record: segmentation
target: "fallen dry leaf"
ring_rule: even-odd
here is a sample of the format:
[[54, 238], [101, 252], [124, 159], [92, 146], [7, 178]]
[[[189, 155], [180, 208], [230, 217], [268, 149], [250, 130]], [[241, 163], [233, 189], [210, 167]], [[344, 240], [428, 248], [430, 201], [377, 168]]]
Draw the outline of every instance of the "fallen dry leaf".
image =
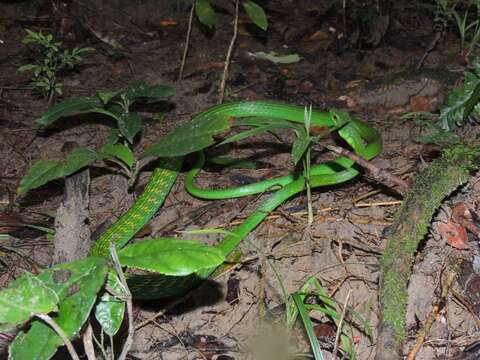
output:
[[169, 18], [164, 19], [160, 20], [160, 25], [164, 27], [171, 26], [176, 26], [178, 24], [176, 20]]
[[472, 216], [469, 209], [465, 205], [464, 203], [456, 204], [452, 210], [452, 219], [457, 223], [462, 225], [473, 234], [478, 237], [480, 234], [480, 229], [473, 221]]
[[464, 250], [469, 248], [467, 235], [465, 227], [450, 220], [448, 223], [439, 223], [436, 230], [447, 242], [451, 246], [455, 248]]
[[412, 96], [410, 99], [410, 103], [411, 111], [418, 112], [424, 111], [425, 112], [429, 112], [435, 110], [435, 107], [432, 101], [432, 99], [424, 96]]

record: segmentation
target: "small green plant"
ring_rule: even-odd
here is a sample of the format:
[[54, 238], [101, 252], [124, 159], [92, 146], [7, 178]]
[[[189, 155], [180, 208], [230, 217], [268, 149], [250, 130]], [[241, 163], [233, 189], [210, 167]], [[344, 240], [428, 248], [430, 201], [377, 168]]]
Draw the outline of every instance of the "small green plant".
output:
[[[89, 256], [81, 260], [57, 265], [43, 271], [37, 276], [27, 273], [0, 292], [0, 332], [28, 323], [31, 327], [19, 333], [9, 348], [9, 359], [49, 359], [56, 351], [58, 347], [65, 344], [72, 358], [79, 359], [70, 341], [88, 320], [92, 311], [103, 332], [112, 340], [122, 324], [126, 307], [129, 314], [129, 332], [133, 333], [131, 307], [131, 296], [120, 266], [136, 268], [171, 276], [185, 276], [205, 268], [217, 267], [226, 259], [221, 250], [192, 240], [158, 238], [137, 242], [116, 251], [114, 244], [110, 248], [111, 257]], [[83, 113], [101, 113], [114, 119], [118, 127], [112, 131], [106, 144], [97, 150], [82, 148], [76, 149], [62, 162], [40, 160], [30, 170], [21, 183], [19, 192], [25, 192], [57, 178], [71, 174], [95, 161], [106, 160], [117, 164], [133, 181], [137, 163], [130, 147], [141, 126], [139, 114], [129, 111], [131, 106], [138, 98], [146, 98], [153, 101], [166, 99], [173, 94], [173, 88], [166, 86], [151, 86], [140, 80], [124, 91], [97, 93], [96, 97], [67, 100], [49, 109], [37, 122], [40, 126], [47, 126], [66, 116]], [[103, 342], [95, 340], [106, 359], [107, 357]], [[122, 355], [129, 350], [126, 344]]]
[[33, 44], [37, 46], [35, 49], [35, 63], [29, 64], [20, 67], [18, 71], [23, 72], [28, 71], [32, 71], [31, 86], [43, 96], [48, 99], [49, 105], [56, 94], [61, 95], [63, 91], [62, 85], [58, 78], [58, 74], [60, 70], [73, 68], [78, 63], [82, 61], [82, 55], [95, 49], [88, 47], [80, 48], [76, 47], [72, 49], [62, 49], [62, 43], [54, 39], [53, 35], [49, 34], [45, 35], [40, 32], [36, 32], [25, 28], [27, 34], [21, 42], [25, 44]]
[[418, 124], [422, 126], [427, 130], [428, 134], [420, 136], [416, 138], [416, 142], [435, 144], [444, 147], [452, 147], [464, 143], [464, 140], [454, 133], [454, 130], [463, 126], [470, 119], [478, 122], [480, 118], [480, 58], [474, 58], [472, 62], [472, 69], [464, 73], [463, 83], [448, 94], [446, 101], [441, 106], [438, 121], [432, 123], [431, 118], [437, 116], [431, 113], [410, 113], [405, 115], [404, 118], [414, 118]]
[[[267, 30], [268, 22], [264, 10], [256, 3], [250, 0], [242, 0], [241, 3], [245, 11], [255, 25], [265, 31]], [[212, 28], [215, 26], [217, 19], [216, 14], [209, 2], [209, 0], [196, 0], [195, 9], [195, 13], [200, 22], [210, 28]]]
[[[440, 0], [436, 0], [436, 5], [434, 21], [436, 23], [442, 28], [446, 28], [449, 23], [454, 23], [461, 38], [461, 48], [467, 58], [479, 44], [480, 36], [480, 0], [475, 0], [469, 1], [465, 10], [462, 12], [456, 10], [459, 1]], [[468, 41], [469, 42], [467, 50], [465, 49]]]
[[115, 121], [116, 126], [111, 132], [106, 143], [98, 149], [84, 148], [80, 147], [73, 150], [63, 162], [48, 160], [41, 160], [34, 164], [22, 181], [18, 192], [23, 193], [63, 176], [67, 176], [94, 162], [103, 160], [116, 164], [129, 180], [130, 185], [134, 184], [136, 177], [143, 167], [135, 158], [131, 147], [134, 142], [135, 137], [141, 129], [141, 120], [138, 113], [130, 111], [131, 104], [142, 98], [146, 98], [155, 101], [166, 99], [174, 94], [173, 88], [161, 85], [151, 86], [141, 80], [131, 85], [127, 90], [110, 92], [98, 92], [95, 97], [74, 98], [63, 102], [49, 109], [37, 120], [37, 124], [46, 128], [61, 118], [83, 113], [99, 113], [107, 116]]

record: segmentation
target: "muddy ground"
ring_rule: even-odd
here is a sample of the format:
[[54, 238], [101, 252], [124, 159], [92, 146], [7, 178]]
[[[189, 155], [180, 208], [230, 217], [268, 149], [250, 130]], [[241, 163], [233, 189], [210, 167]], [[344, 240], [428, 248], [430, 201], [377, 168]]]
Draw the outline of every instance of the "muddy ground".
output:
[[[68, 4], [27, 1], [21, 2], [0, 2], [0, 179], [3, 222], [24, 222], [51, 226], [64, 191], [61, 180], [19, 197], [15, 190], [30, 166], [40, 159], [62, 159], [65, 143], [74, 142], [94, 149], [105, 142], [111, 126], [97, 116], [71, 123], [50, 132], [37, 133], [34, 121], [47, 109], [47, 101], [28, 86], [29, 73], [18, 73], [17, 68], [30, 62], [33, 54], [22, 41], [25, 28], [56, 34], [67, 46], [90, 46], [96, 48], [74, 70], [60, 74], [65, 93], [54, 101], [93, 94], [97, 91], [123, 89], [136, 80], [175, 86], [176, 95], [170, 99], [163, 120], [147, 116], [135, 149], [136, 153], [216, 102], [223, 64], [233, 29], [232, 6], [218, 3], [218, 21], [212, 32], [195, 20], [183, 80], [176, 81], [186, 38], [189, 8], [180, 2], [147, 2], [135, 5], [109, 1]], [[378, 16], [377, 3], [355, 2], [345, 12], [332, 2], [276, 0], [263, 3], [270, 23], [265, 33], [241, 16], [235, 50], [228, 75], [225, 101], [266, 99], [301, 105], [312, 104], [318, 111], [340, 106], [377, 129], [382, 136], [383, 151], [372, 163], [397, 175], [411, 178], [440, 153], [438, 148], [417, 143], [414, 139], [426, 130], [402, 115], [411, 111], [435, 111], [456, 83], [410, 75], [426, 53], [421, 69], [447, 70], [459, 80], [469, 63], [461, 55], [460, 40], [451, 28], [436, 43], [432, 11], [408, 1], [396, 6], [380, 2], [382, 16]], [[379, 257], [385, 245], [383, 233], [401, 202], [402, 197], [365, 174], [347, 183], [313, 191], [314, 220], [310, 247], [303, 240], [307, 224], [306, 195], [288, 200], [241, 243], [242, 263], [216, 280], [216, 287], [203, 288], [174, 309], [136, 331], [130, 359], [278, 359], [309, 354], [308, 343], [300, 328], [287, 337], [280, 325], [266, 329], [264, 315], [285, 302], [274, 268], [288, 293], [296, 291], [309, 277], [316, 276], [330, 295], [342, 304], [348, 296], [348, 303], [376, 332]], [[251, 213], [264, 197], [259, 196], [210, 202], [193, 198], [184, 191], [182, 174], [163, 208], [151, 222], [143, 236], [179, 235], [178, 231], [214, 227], [229, 229]], [[469, 250], [452, 249], [442, 237], [428, 235], [417, 254], [409, 289], [406, 354], [438, 297], [442, 272], [452, 254], [471, 260], [479, 253], [477, 234], [469, 233]], [[418, 360], [451, 358], [480, 339], [474, 301], [461, 296], [457, 284], [457, 296], [451, 293], [418, 355]], [[199, 182], [205, 186], [232, 186], [245, 179], [269, 178], [292, 171], [288, 149], [279, 142], [293, 139], [290, 133], [281, 134], [280, 139], [266, 134], [229, 148], [231, 154], [255, 158], [261, 164], [257, 170], [205, 169]], [[3, 227], [1, 231], [14, 237], [0, 241], [0, 285], [5, 285], [27, 270], [35, 273], [52, 262], [52, 242], [40, 233], [28, 229]], [[102, 169], [100, 162], [91, 172], [89, 228], [92, 232], [106, 221], [113, 221], [131, 205], [150, 174], [142, 174], [138, 187], [130, 194], [123, 179]], [[461, 202], [475, 214], [478, 208], [478, 177], [472, 176], [471, 182], [446, 202], [439, 216]], [[357, 360], [374, 359], [375, 345], [358, 322], [351, 326]], [[336, 328], [320, 314], [313, 314], [326, 359], [331, 358]], [[135, 302], [135, 323], [144, 322], [169, 302]], [[301, 55], [299, 62], [279, 64], [251, 56], [259, 51]], [[113, 38], [125, 47], [121, 58], [113, 56], [107, 40]], [[384, 81], [388, 74], [404, 72], [393, 84]], [[237, 286], [239, 292], [226, 298], [227, 290]], [[203, 240], [214, 244], [216, 237], [208, 234]], [[471, 127], [465, 136], [475, 132]]]

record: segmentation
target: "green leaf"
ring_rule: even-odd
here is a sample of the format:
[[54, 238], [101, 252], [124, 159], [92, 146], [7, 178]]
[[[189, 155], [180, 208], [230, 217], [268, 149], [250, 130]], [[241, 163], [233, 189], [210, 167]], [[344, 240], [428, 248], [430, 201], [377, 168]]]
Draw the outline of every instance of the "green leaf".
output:
[[148, 148], [141, 156], [143, 158], [150, 156], [159, 157], [167, 157], [182, 156], [197, 151], [201, 150], [213, 144], [214, 140], [213, 136], [226, 131], [230, 128], [230, 120], [228, 116], [212, 116], [208, 114], [202, 115], [197, 116], [190, 122], [176, 129], [161, 139], [155, 144]]
[[75, 172], [88, 165], [93, 161], [103, 159], [102, 155], [93, 150], [84, 148], [76, 148], [68, 155], [64, 163], [60, 163], [49, 160], [40, 160], [32, 166], [22, 180], [18, 189], [18, 193], [21, 194], [33, 189], [41, 186], [55, 179], [70, 175]]
[[41, 126], [46, 127], [50, 125], [56, 121], [60, 118], [75, 115], [92, 111], [99, 106], [101, 106], [100, 100], [96, 98], [85, 97], [79, 98], [69, 99], [55, 105], [50, 108], [38, 119], [35, 121]]
[[3, 331], [15, 328], [15, 326], [29, 320], [31, 316], [37, 313], [41, 313], [46, 314], [53, 311], [57, 311], [57, 306], [59, 299], [56, 293], [36, 277], [29, 273], [26, 273], [20, 278], [9, 284], [8, 287], [0, 292], [0, 330]]
[[233, 142], [242, 140], [259, 134], [265, 132], [270, 131], [276, 129], [283, 128], [283, 126], [279, 125], [268, 125], [266, 126], [261, 126], [251, 129], [243, 131], [229, 137], [218, 144], [218, 146], [227, 144]]
[[312, 351], [316, 360], [323, 360], [324, 358], [321, 349], [320, 345], [314, 331], [312, 322], [304, 305], [302, 297], [297, 293], [291, 295], [294, 301], [308, 337]]
[[143, 240], [127, 246], [118, 252], [120, 263], [125, 266], [156, 272], [167, 275], [180, 276], [184, 276], [205, 268], [215, 267], [221, 264], [225, 259], [225, 257], [220, 249], [208, 246], [193, 240], [181, 240], [169, 238], [160, 238], [156, 239]]
[[124, 162], [131, 169], [135, 160], [132, 152], [128, 146], [121, 144], [117, 144], [115, 145], [111, 144], [107, 144], [100, 149], [100, 152], [107, 156], [109, 156], [117, 158]]
[[100, 160], [104, 157], [94, 150], [86, 148], [75, 148], [67, 157], [61, 169], [61, 176], [66, 176], [70, 175], [84, 167], [88, 165], [92, 162], [96, 160]]
[[266, 53], [262, 51], [254, 53], [249, 53], [251, 57], [257, 58], [263, 60], [267, 60], [272, 62], [276, 64], [289, 64], [298, 62], [302, 59], [301, 58], [298, 54], [295, 54], [281, 55], [277, 53], [272, 51], [268, 53]]
[[213, 27], [216, 23], [216, 14], [215, 12], [208, 1], [209, 0], [197, 0], [195, 10], [195, 12], [200, 22], [210, 28], [214, 28]]
[[117, 129], [112, 129], [109, 134], [107, 138], [106, 143], [108, 145], [113, 145], [117, 143], [121, 134], [120, 135], [120, 131]]
[[121, 133], [129, 142], [132, 145], [135, 135], [141, 130], [141, 121], [139, 115], [136, 113], [123, 113], [118, 120], [118, 126]]
[[18, 190], [19, 194], [25, 193], [30, 190], [39, 187], [56, 178], [61, 177], [59, 167], [57, 162], [49, 160], [40, 160], [32, 166], [27, 173], [23, 178], [20, 183]]
[[109, 272], [107, 280], [107, 284], [109, 291], [114, 292], [117, 296], [106, 293], [102, 296], [95, 309], [95, 316], [102, 328], [108, 335], [113, 336], [117, 333], [124, 319], [125, 307], [125, 301], [121, 300], [118, 295], [125, 293], [123, 287], [116, 274], [112, 272]]
[[119, 95], [124, 91], [122, 90], [118, 91], [107, 91], [97, 92], [97, 96], [101, 101], [104, 104], [102, 105], [107, 105], [111, 100]]
[[[60, 299], [58, 314], [52, 318], [63, 330], [70, 339], [76, 336], [87, 319], [96, 300], [97, 293], [104, 284], [108, 268], [107, 259], [98, 257], [89, 257], [78, 261], [58, 265], [43, 272], [38, 278], [50, 288], [54, 290]], [[56, 334], [54, 330], [40, 320], [34, 320], [28, 331], [19, 333], [9, 348], [9, 360], [48, 360], [63, 343], [62, 339]]]
[[295, 165], [299, 162], [311, 143], [311, 138], [302, 136], [296, 139], [293, 144], [292, 151], [292, 158], [293, 162]]
[[443, 129], [449, 131], [453, 130], [459, 126], [462, 126], [471, 114], [480, 115], [480, 72], [466, 72], [464, 75], [464, 83], [449, 94], [446, 102], [440, 110], [440, 124]]
[[242, 3], [243, 7], [248, 15], [255, 25], [265, 31], [267, 30], [268, 24], [267, 18], [263, 9], [259, 5], [252, 1], [248, 0], [243, 0]]
[[139, 80], [132, 84], [126, 92], [126, 98], [132, 102], [137, 98], [141, 97], [161, 99], [167, 99], [175, 94], [175, 90], [173, 87], [164, 85], [154, 85], [152, 86], [148, 84], [143, 80]]
[[32, 70], [38, 67], [37, 66], [37, 65], [32, 64], [29, 64], [19, 67], [17, 71], [19, 72], [23, 72]]

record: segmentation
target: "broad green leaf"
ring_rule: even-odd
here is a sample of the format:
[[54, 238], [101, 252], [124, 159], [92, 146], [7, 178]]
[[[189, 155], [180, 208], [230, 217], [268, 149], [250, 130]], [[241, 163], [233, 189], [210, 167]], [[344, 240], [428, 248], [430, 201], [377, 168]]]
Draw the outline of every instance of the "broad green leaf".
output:
[[113, 145], [117, 143], [121, 134], [120, 135], [120, 131], [117, 129], [112, 129], [109, 134], [107, 138], [106, 143], [108, 145]]
[[281, 128], [294, 129], [304, 128], [304, 124], [293, 122], [289, 120], [277, 118], [263, 117], [253, 116], [255, 117], [251, 117], [241, 118], [236, 119], [232, 127], [243, 126], [257, 126], [272, 125], [276, 125]]
[[127, 246], [118, 252], [120, 263], [125, 266], [156, 272], [167, 275], [184, 276], [205, 268], [215, 267], [221, 264], [225, 259], [225, 257], [220, 249], [202, 244], [202, 243], [192, 240], [183, 240], [167, 238], [159, 238], [140, 241]]
[[101, 101], [104, 105], [108, 104], [112, 99], [116, 97], [124, 91], [122, 90], [118, 91], [107, 91], [97, 92], [97, 96]]
[[[124, 318], [125, 308], [125, 301], [121, 300], [119, 296], [115, 296], [105, 292], [96, 306], [95, 311], [95, 316], [102, 328], [108, 335], [113, 336], [118, 332]], [[123, 287], [115, 273], [110, 271], [107, 278], [108, 289], [113, 292], [119, 295], [123, 295]]]
[[174, 95], [176, 90], [173, 87], [165, 85], [150, 85], [143, 80], [139, 80], [134, 83], [130, 86], [126, 92], [126, 98], [132, 102], [136, 99], [140, 97], [161, 99], [165, 99]]
[[91, 163], [96, 160], [100, 160], [104, 157], [94, 150], [86, 148], [75, 148], [67, 157], [61, 169], [61, 176], [66, 176], [70, 175]]
[[33, 189], [41, 186], [55, 179], [70, 175], [88, 165], [92, 162], [103, 158], [102, 155], [93, 150], [84, 148], [76, 148], [69, 154], [64, 162], [60, 163], [49, 160], [40, 160], [32, 166], [22, 180], [18, 189], [18, 193], [21, 194]]
[[55, 179], [61, 177], [60, 172], [61, 170], [57, 162], [49, 160], [40, 160], [32, 166], [28, 171], [21, 181], [19, 187], [17, 191], [20, 194], [26, 193], [28, 191], [43, 185], [50, 181]]
[[250, 18], [254, 24], [260, 28], [265, 31], [267, 30], [268, 24], [267, 18], [263, 9], [259, 5], [252, 1], [248, 0], [243, 0], [242, 3], [243, 7]]
[[251, 129], [243, 131], [229, 137], [218, 144], [218, 146], [227, 144], [233, 142], [242, 140], [247, 138], [252, 137], [261, 133], [269, 131], [276, 129], [283, 128], [283, 126], [277, 125], [269, 125], [265, 126], [261, 126]]
[[216, 14], [215, 12], [208, 1], [209, 0], [197, 0], [196, 5], [195, 12], [200, 22], [210, 28], [214, 28], [213, 27], [216, 23]]
[[305, 137], [301, 136], [303, 137], [299, 137], [294, 141], [292, 149], [292, 159], [294, 164], [296, 165], [300, 160], [311, 143], [311, 138], [309, 137]]
[[149, 98], [159, 99], [167, 99], [175, 95], [175, 88], [171, 86], [165, 85], [154, 85], [150, 87], [150, 91], [148, 95]]
[[35, 122], [41, 126], [46, 127], [50, 125], [56, 121], [60, 118], [79, 114], [93, 111], [96, 108], [102, 104], [98, 98], [82, 97], [84, 98], [75, 98], [66, 100], [49, 108], [40, 118]]
[[132, 144], [135, 136], [141, 129], [141, 121], [139, 115], [136, 113], [123, 113], [118, 120], [118, 126], [120, 131], [124, 137], [128, 140], [130, 144]]
[[[90, 257], [77, 261], [58, 265], [43, 272], [38, 278], [57, 293], [60, 299], [58, 314], [52, 318], [63, 330], [70, 339], [76, 336], [87, 319], [96, 300], [97, 293], [104, 284], [108, 268], [107, 259], [98, 257]], [[28, 331], [19, 333], [9, 348], [9, 360], [46, 360], [53, 356], [59, 346], [63, 345], [61, 338], [47, 325], [39, 320], [34, 320]]]
[[201, 150], [213, 144], [214, 142], [213, 136], [226, 131], [230, 128], [230, 122], [228, 116], [200, 116], [196, 117], [190, 122], [176, 129], [161, 139], [155, 144], [147, 149], [141, 156], [143, 158], [150, 156], [159, 157], [167, 157], [182, 156], [197, 151]]
[[471, 114], [480, 115], [480, 72], [474, 71], [476, 72], [466, 72], [464, 75], [464, 81], [462, 85], [454, 90], [449, 94], [445, 104], [444, 104], [440, 110], [440, 124], [443, 129], [449, 131], [453, 130], [459, 126], [462, 126]]
[[263, 60], [267, 60], [272, 62], [276, 64], [289, 64], [299, 62], [302, 58], [297, 54], [280, 55], [273, 51], [268, 53], [261, 51], [262, 52], [250, 53], [249, 53], [251, 57], [257, 58]]
[[125, 163], [131, 169], [135, 160], [132, 152], [128, 146], [121, 144], [111, 145], [113, 144], [107, 144], [100, 149], [100, 152], [108, 156], [115, 157], [119, 159]]
[[38, 66], [33, 64], [32, 64], [29, 64], [22, 66], [17, 69], [18, 72], [23, 72], [32, 70], [36, 68]]
[[15, 328], [15, 326], [28, 320], [32, 316], [37, 313], [41, 313], [45, 314], [57, 310], [57, 304], [59, 299], [56, 293], [40, 280], [28, 272], [20, 278], [8, 285], [8, 287], [0, 292], [0, 330], [4, 331]]

